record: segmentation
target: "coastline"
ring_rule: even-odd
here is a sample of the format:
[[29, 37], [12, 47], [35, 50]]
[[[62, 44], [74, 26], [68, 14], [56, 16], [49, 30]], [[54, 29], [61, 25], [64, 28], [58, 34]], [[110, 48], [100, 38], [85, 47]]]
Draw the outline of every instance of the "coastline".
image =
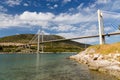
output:
[[98, 71], [104, 73], [108, 73], [110, 75], [114, 76], [118, 79], [120, 80], [120, 53], [113, 53], [115, 54], [112, 53], [108, 54], [104, 54], [104, 55], [99, 53], [95, 53], [95, 50], [93, 49], [90, 50], [86, 49], [87, 50], [83, 51], [76, 55], [70, 56], [69, 58], [78, 62], [79, 63], [86, 64], [90, 70], [93, 70]]
[[[28, 53], [22, 52], [0, 52], [0, 54], [38, 54], [36, 52], [26, 52]], [[79, 52], [40, 52], [39, 54], [51, 54], [52, 53], [56, 54], [60, 54], [67, 53], [65, 54], [69, 53], [67, 54], [71, 53], [76, 54]]]

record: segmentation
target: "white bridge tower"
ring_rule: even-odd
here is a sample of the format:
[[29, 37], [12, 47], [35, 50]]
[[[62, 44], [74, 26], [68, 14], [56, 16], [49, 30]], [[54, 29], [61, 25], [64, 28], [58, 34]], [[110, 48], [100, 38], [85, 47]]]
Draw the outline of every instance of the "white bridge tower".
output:
[[99, 9], [98, 12], [98, 19], [99, 31], [99, 37], [100, 45], [105, 44], [105, 41], [104, 30], [103, 17], [102, 13]]
[[[37, 48], [37, 53], [41, 53], [39, 52], [43, 53], [43, 49], [44, 47], [42, 41], [43, 43], [43, 35], [44, 37], [43, 31], [38, 30], [40, 31], [38, 31], [38, 35]], [[40, 41], [41, 41], [41, 45], [40, 46]], [[41, 47], [41, 52], [40, 50]], [[40, 39], [41, 36], [41, 40]]]

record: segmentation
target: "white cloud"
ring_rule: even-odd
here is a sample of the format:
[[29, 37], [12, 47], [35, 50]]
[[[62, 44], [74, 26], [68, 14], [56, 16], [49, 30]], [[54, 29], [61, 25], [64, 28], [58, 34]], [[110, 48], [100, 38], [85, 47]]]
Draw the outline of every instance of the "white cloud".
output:
[[66, 33], [62, 32], [64, 33], [60, 33], [56, 34], [59, 35], [69, 39], [70, 38], [78, 36], [78, 35], [71, 32], [67, 33], [69, 32]]
[[52, 6], [48, 3], [45, 5], [47, 5], [49, 9], [54, 9], [58, 7], [58, 4], [56, 4]]
[[110, 27], [104, 27], [104, 31], [107, 32], [111, 31], [113, 29]]
[[41, 32], [45, 35], [49, 35], [51, 34], [45, 31], [43, 31]]
[[56, 4], [55, 3], [54, 8], [57, 8], [59, 6]]
[[7, 12], [8, 10], [2, 6], [0, 6], [0, 12]]
[[74, 40], [74, 41], [87, 44], [93, 43], [91, 44], [97, 44], [99, 40], [99, 38], [85, 38], [87, 39], [82, 39]]
[[83, 13], [84, 15], [84, 13], [91, 14], [95, 13], [97, 11], [96, 6], [96, 4], [94, 3], [88, 6], [84, 7], [85, 4], [84, 3], [80, 3], [80, 4], [77, 8], [78, 11]]
[[112, 8], [112, 10], [116, 9], [120, 10], [120, 0], [116, 0], [113, 4], [111, 8]]
[[63, 0], [63, 3], [67, 3], [72, 1], [71, 0]]
[[84, 4], [85, 3], [80, 3], [80, 5], [76, 8], [79, 10], [81, 10]]
[[40, 13], [26, 11], [24, 13], [20, 15], [20, 19], [23, 20], [30, 20], [34, 21], [38, 20], [43, 21], [47, 21], [51, 20], [54, 16], [54, 14], [47, 12], [49, 13], [44, 13], [38, 12]]
[[85, 6], [84, 7], [85, 3], [80, 3], [80, 4], [77, 8], [78, 11], [79, 9], [79, 12], [86, 13], [92, 13], [98, 10], [99, 9], [107, 11], [116, 11], [120, 10], [120, 6], [119, 3], [120, 5], [120, 0], [113, 0], [115, 1], [109, 0], [96, 0], [95, 2], [90, 4], [91, 5]]
[[53, 9], [55, 8], [51, 6], [48, 8]]
[[96, 2], [92, 4], [95, 4], [98, 9], [112, 11], [116, 11], [120, 10], [120, 7], [119, 3], [120, 5], [120, 0], [113, 0], [115, 1], [111, 0], [96, 0]]
[[104, 20], [105, 18], [108, 19], [116, 19], [120, 18], [120, 13], [116, 13], [108, 11], [104, 11], [102, 12], [103, 14]]
[[95, 21], [97, 17], [93, 17], [91, 20], [89, 20], [91, 16], [94, 16], [90, 14], [91, 15], [84, 15], [80, 13], [73, 14], [61, 13], [61, 14], [55, 17], [54, 21], [59, 23], [70, 24], [76, 24], [84, 22], [91, 22]]
[[48, 6], [50, 6], [50, 3], [45, 4]]
[[29, 6], [29, 4], [25, 3], [24, 2], [23, 6]]
[[48, 22], [52, 20], [50, 19], [53, 19], [54, 15], [51, 13], [43, 13], [29, 12], [27, 11], [22, 14], [20, 15], [15, 15], [15, 16], [2, 13], [0, 15], [1, 16], [0, 21], [0, 28], [6, 28], [11, 27], [18, 26], [22, 27], [20, 26], [34, 26], [35, 25], [39, 26], [46, 27], [48, 26]]
[[61, 24], [60, 25], [53, 27], [50, 29], [61, 32], [70, 31], [68, 32], [72, 31], [75, 31], [76, 29], [76, 27], [71, 25], [67, 25]]
[[6, 0], [5, 3], [6, 4], [9, 6], [14, 7], [12, 6], [20, 5], [20, 4], [22, 0]]
[[0, 14], [1, 17], [0, 22], [0, 28], [4, 28], [13, 27], [14, 25], [18, 25], [19, 21], [15, 21], [15, 17], [11, 15], [4, 14]]
[[73, 11], [74, 9], [75, 8], [70, 8], [69, 11]]
[[99, 4], [106, 4], [112, 1], [110, 0], [97, 0], [96, 3]]
[[45, 27], [49, 26], [48, 22], [52, 20], [54, 18], [54, 14], [50, 13], [43, 13], [39, 12], [41, 13], [31, 12], [25, 11], [23, 14], [19, 15], [19, 19], [23, 22], [24, 20], [24, 24], [36, 25], [40, 26]]

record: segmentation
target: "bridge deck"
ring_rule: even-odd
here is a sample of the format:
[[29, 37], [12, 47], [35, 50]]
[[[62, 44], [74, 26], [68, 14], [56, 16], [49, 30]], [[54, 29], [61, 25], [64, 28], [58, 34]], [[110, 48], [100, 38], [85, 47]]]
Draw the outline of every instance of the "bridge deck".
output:
[[[62, 41], [75, 40], [79, 39], [90, 38], [99, 37], [99, 35], [95, 35], [91, 36], [83, 36], [75, 38], [63, 39], [59, 39], [46, 41], [41, 42], [39, 43], [43, 43], [56, 42]], [[120, 32], [115, 32], [113, 33], [103, 34], [103, 36], [108, 36], [115, 35], [119, 35], [120, 33]], [[33, 44], [37, 44], [35, 43], [30, 43]]]

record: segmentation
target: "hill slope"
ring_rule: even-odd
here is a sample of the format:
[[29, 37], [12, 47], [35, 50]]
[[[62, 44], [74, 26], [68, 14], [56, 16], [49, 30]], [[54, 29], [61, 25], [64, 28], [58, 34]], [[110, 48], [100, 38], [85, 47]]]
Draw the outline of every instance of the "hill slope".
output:
[[[0, 43], [3, 42], [16, 42], [23, 43], [27, 43], [33, 38], [35, 34], [19, 34], [21, 35], [16, 35], [8, 36], [0, 38]], [[57, 39], [63, 39], [63, 37], [55, 35], [44, 35], [44, 40], [51, 40], [54, 39], [52, 40]]]
[[[78, 52], [82, 50], [84, 50], [85, 46], [87, 47], [90, 45], [86, 44], [80, 43], [73, 41], [60, 41], [62, 42], [58, 42], [46, 43], [44, 45], [44, 51], [47, 52]], [[21, 35], [16, 35], [8, 36], [1, 38], [0, 39], [0, 43], [7, 42], [7, 43], [11, 42], [16, 43], [24, 43], [25, 44], [29, 42], [34, 36], [34, 34], [19, 34]], [[10, 51], [14, 52], [25, 51], [27, 50], [24, 48], [19, 48], [18, 50], [18, 47], [12, 46], [8, 47], [10, 46], [7, 47], [3, 46], [5, 47], [1, 46], [2, 47], [0, 51], [7, 52], [12, 52]], [[48, 40], [63, 39], [65, 38], [60, 36], [54, 35], [44, 35], [44, 41]], [[33, 50], [31, 51], [36, 52], [37, 46], [37, 45], [30, 47], [30, 51]], [[37, 38], [36, 41], [37, 43]]]

